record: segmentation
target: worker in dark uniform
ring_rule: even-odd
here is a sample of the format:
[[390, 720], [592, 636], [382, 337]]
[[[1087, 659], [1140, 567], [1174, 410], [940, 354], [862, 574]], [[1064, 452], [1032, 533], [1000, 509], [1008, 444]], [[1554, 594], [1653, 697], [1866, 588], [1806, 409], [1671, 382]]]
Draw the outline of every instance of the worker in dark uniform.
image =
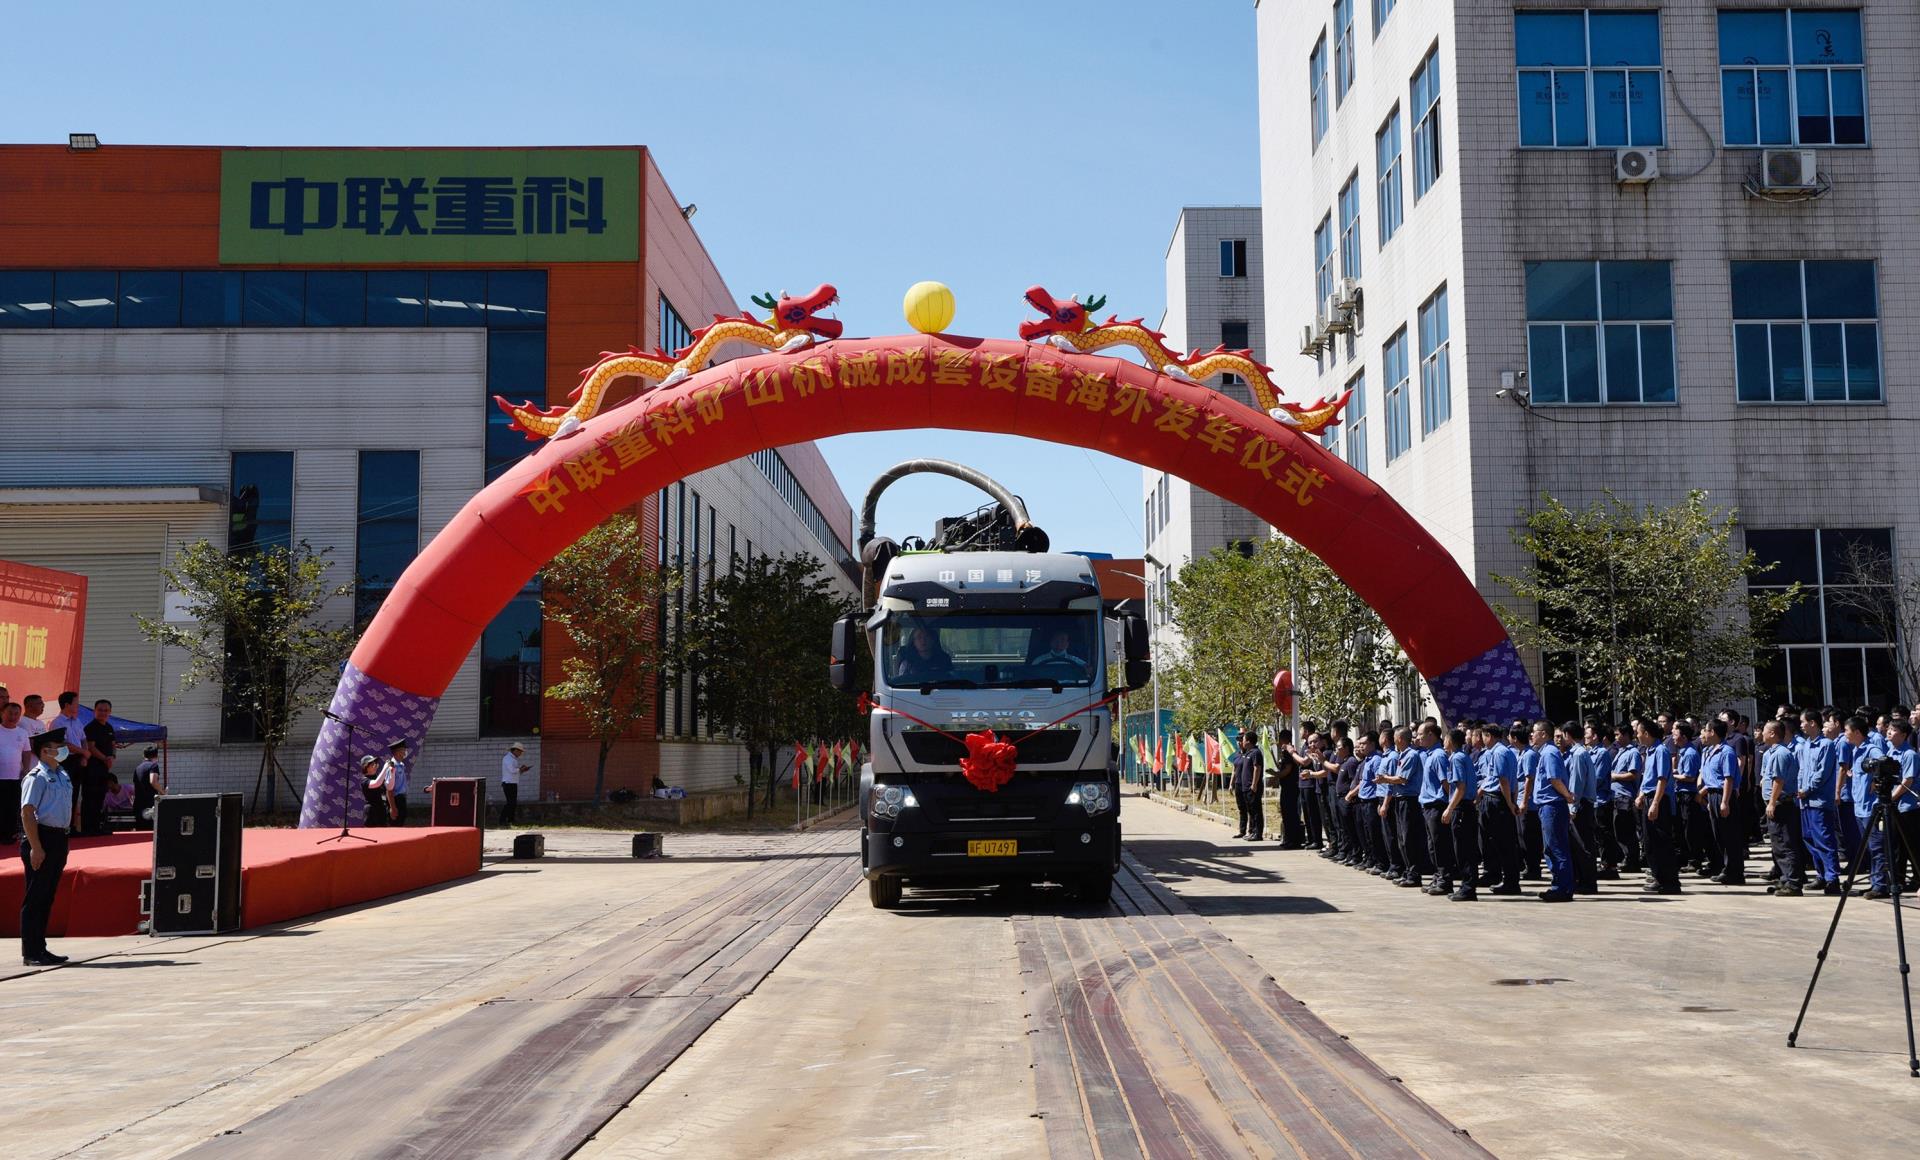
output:
[[1642, 870], [1642, 853], [1639, 835], [1640, 821], [1634, 802], [1641, 777], [1641, 753], [1631, 724], [1624, 721], [1617, 726], [1610, 775], [1613, 809], [1612, 821], [1616, 846], [1621, 859], [1615, 868], [1630, 873]]
[[1599, 852], [1594, 810], [1600, 787], [1601, 758], [1596, 752], [1594, 726], [1587, 726], [1584, 732], [1577, 721], [1568, 721], [1561, 726], [1556, 743], [1567, 763], [1567, 782], [1573, 796], [1569, 803], [1569, 816], [1574, 892], [1580, 894], [1596, 894]]
[[1786, 722], [1775, 720], [1763, 724], [1764, 747], [1761, 755], [1759, 778], [1760, 800], [1765, 813], [1772, 856], [1778, 873], [1778, 883], [1768, 889], [1778, 897], [1794, 897], [1802, 895], [1804, 878], [1802, 851], [1802, 831], [1797, 793], [1799, 759], [1793, 747], [1785, 743]]
[[1522, 811], [1517, 798], [1518, 758], [1498, 726], [1489, 724], [1482, 731], [1485, 750], [1478, 780], [1478, 799], [1487, 873], [1481, 884], [1490, 886], [1493, 895], [1521, 895], [1520, 864], [1516, 823]]
[[1700, 768], [1698, 800], [1696, 806], [1706, 817], [1720, 871], [1710, 880], [1723, 885], [1744, 885], [1748, 836], [1747, 822], [1742, 812], [1741, 769], [1737, 750], [1727, 742], [1727, 725], [1719, 719], [1712, 719], [1703, 726], [1703, 737], [1707, 744]]
[[1244, 726], [1239, 733], [1237, 751], [1231, 756], [1233, 793], [1239, 809], [1240, 827], [1236, 837], [1255, 842], [1262, 841], [1264, 833], [1264, 763], [1255, 730]]
[[67, 862], [70, 832], [75, 822], [75, 797], [72, 779], [61, 765], [70, 755], [63, 730], [54, 730], [37, 735], [31, 741], [36, 764], [21, 781], [20, 825], [23, 831], [21, 854], [25, 877], [20, 922], [23, 963], [28, 966], [60, 966], [68, 958], [52, 953], [46, 945], [47, 927], [62, 874]]
[[1449, 732], [1445, 745], [1448, 773], [1448, 799], [1440, 820], [1451, 833], [1453, 841], [1453, 866], [1458, 876], [1458, 885], [1450, 896], [1450, 901], [1476, 901], [1481, 852], [1479, 833], [1478, 794], [1478, 779], [1465, 730], [1456, 728]]

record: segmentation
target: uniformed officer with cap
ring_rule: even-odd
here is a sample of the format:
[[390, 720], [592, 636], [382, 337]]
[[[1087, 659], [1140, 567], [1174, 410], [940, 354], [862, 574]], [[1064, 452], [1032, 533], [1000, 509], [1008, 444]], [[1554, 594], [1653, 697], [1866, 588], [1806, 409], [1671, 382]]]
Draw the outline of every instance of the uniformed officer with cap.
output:
[[389, 756], [372, 786], [384, 792], [392, 824], [396, 826], [405, 826], [407, 819], [407, 795], [409, 780], [408, 746], [404, 737], [391, 740], [388, 746]]
[[21, 853], [25, 875], [20, 927], [23, 963], [28, 966], [58, 966], [69, 960], [51, 952], [46, 945], [46, 932], [60, 878], [68, 860], [69, 833], [74, 821], [75, 794], [72, 780], [62, 765], [69, 755], [64, 731], [58, 729], [36, 735], [31, 742], [36, 764], [22, 779], [20, 817], [23, 834]]

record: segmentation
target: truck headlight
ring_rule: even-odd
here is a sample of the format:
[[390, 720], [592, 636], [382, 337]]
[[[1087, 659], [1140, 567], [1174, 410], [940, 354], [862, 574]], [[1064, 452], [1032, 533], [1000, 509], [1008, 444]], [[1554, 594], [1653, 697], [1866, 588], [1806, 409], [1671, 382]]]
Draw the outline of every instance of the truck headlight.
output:
[[1089, 816], [1095, 816], [1113, 808], [1114, 799], [1111, 787], [1105, 782], [1080, 782], [1073, 786], [1067, 797], [1067, 805], [1081, 805]]
[[911, 791], [903, 787], [875, 784], [871, 791], [869, 811], [872, 816], [891, 819], [898, 817], [903, 810], [917, 807], [917, 801]]

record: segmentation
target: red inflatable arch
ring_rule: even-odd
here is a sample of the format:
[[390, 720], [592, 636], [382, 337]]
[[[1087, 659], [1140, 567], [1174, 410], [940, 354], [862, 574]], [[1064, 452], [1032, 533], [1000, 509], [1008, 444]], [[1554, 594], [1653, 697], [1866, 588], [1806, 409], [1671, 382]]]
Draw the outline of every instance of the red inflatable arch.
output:
[[[544, 445], [474, 497], [403, 574], [352, 655], [330, 708], [374, 738], [405, 737], [418, 749], [441, 695], [485, 626], [544, 564], [606, 518], [683, 477], [770, 447], [860, 431], [936, 427], [1008, 433], [1094, 449], [1174, 474], [1254, 512], [1322, 558], [1382, 617], [1451, 719], [1508, 719], [1540, 712], [1535, 692], [1500, 622], [1450, 555], [1383, 490], [1311, 439], [1203, 385], [1161, 375], [1137, 363], [1019, 341], [919, 335], [839, 341], [726, 362], [612, 408]], [[322, 729], [310, 765], [301, 825], [337, 826], [361, 801], [350, 789], [351, 733], [330, 719]]]

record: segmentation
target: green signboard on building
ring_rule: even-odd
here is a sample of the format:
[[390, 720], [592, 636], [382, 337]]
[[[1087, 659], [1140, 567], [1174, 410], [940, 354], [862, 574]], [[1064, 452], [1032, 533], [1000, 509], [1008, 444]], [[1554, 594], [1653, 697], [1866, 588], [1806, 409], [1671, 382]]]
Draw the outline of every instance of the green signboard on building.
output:
[[259, 149], [222, 151], [220, 262], [256, 265], [637, 261], [639, 256], [639, 154], [637, 150], [542, 149], [502, 150]]

